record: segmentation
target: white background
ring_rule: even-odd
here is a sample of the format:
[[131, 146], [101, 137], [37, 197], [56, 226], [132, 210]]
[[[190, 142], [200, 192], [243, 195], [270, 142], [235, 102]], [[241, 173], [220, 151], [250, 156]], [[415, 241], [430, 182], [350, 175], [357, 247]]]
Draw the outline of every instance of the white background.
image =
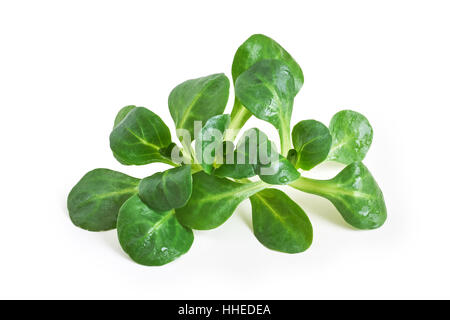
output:
[[[450, 103], [449, 1], [159, 1], [1, 1], [0, 3], [0, 135], [1, 139], [0, 278], [0, 298], [135, 298], [139, 299], [256, 298], [278, 299], [327, 298], [449, 298], [449, 231], [450, 225], [448, 161], [450, 157], [448, 123]], [[389, 216], [386, 226], [374, 231], [356, 231], [346, 225], [330, 203], [320, 198], [284, 188], [307, 211], [314, 226], [314, 244], [304, 254], [290, 255], [273, 252], [260, 245], [250, 231], [250, 203], [243, 203], [232, 218], [215, 231], [195, 232], [196, 237], [191, 252], [165, 267], [144, 267], [132, 262], [120, 248], [115, 232], [91, 233], [71, 225], [66, 207], [66, 197], [73, 185], [90, 169], [102, 167], [118, 170], [137, 177], [144, 177], [167, 167], [161, 164], [138, 167], [124, 167], [117, 163], [110, 152], [108, 138], [116, 113], [123, 105], [134, 104], [148, 107], [159, 115], [174, 129], [167, 107], [167, 97], [172, 87], [185, 80], [223, 71], [231, 78], [231, 62], [237, 47], [253, 33], [264, 33], [281, 43], [302, 66], [305, 76], [305, 85], [296, 99], [292, 123], [311, 118], [327, 123], [335, 112], [346, 107], [366, 114], [374, 129], [374, 141], [365, 161], [384, 192]], [[314, 177], [331, 177], [342, 168], [336, 165], [322, 165], [307, 175]], [[276, 141], [276, 132], [261, 121], [252, 119], [247, 126], [261, 126]], [[227, 112], [231, 111], [232, 92]]]

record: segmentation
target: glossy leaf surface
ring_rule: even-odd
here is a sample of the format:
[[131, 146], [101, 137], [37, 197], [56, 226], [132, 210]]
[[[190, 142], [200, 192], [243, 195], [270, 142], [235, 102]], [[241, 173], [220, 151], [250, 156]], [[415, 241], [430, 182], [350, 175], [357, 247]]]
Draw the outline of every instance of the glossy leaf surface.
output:
[[260, 178], [260, 179], [266, 183], [274, 185], [284, 185], [292, 182], [296, 180], [300, 177], [300, 173], [296, 169], [285, 157], [279, 155], [277, 161], [272, 161], [270, 164], [264, 165], [259, 164], [255, 166], [255, 172]]
[[218, 115], [213, 117], [209, 119], [201, 130], [197, 139], [195, 145], [196, 154], [201, 165], [204, 171], [209, 174], [212, 172], [213, 168], [214, 160], [216, 156], [216, 149], [220, 149], [223, 143], [223, 138], [225, 130], [227, 129], [230, 122], [230, 116], [225, 114], [226, 115]]
[[313, 229], [310, 220], [302, 209], [282, 191], [275, 189], [267, 189], [257, 193], [251, 197], [253, 229], [256, 237], [263, 245], [270, 249], [287, 253], [298, 253], [307, 250], [311, 245], [313, 238]]
[[122, 204], [130, 197], [138, 192], [138, 185], [140, 180], [129, 176], [122, 173], [106, 169], [96, 169], [87, 173], [73, 188], [69, 194], [67, 202], [68, 211], [71, 219], [74, 224], [79, 227], [91, 231], [102, 231], [114, 229], [116, 228], [117, 215]]
[[236, 96], [243, 105], [254, 115], [258, 118], [267, 121], [276, 127], [280, 135], [282, 154], [286, 154], [290, 147], [290, 122], [294, 98], [296, 93], [295, 88], [295, 83], [288, 66], [279, 60], [261, 60], [239, 76], [235, 84]]
[[129, 164], [140, 165], [157, 162], [171, 163], [169, 159], [163, 156], [160, 152], [161, 149], [166, 148], [172, 143], [169, 129], [159, 117], [148, 109], [141, 107], [137, 107], [127, 113], [129, 114], [121, 121], [117, 125], [113, 130], [110, 136], [110, 146], [114, 154], [120, 159]]
[[328, 159], [347, 164], [357, 161], [363, 160], [371, 145], [373, 137], [373, 130], [367, 118], [361, 114], [357, 112], [349, 110], [344, 110], [335, 114], [332, 119], [329, 127], [333, 142], [331, 148]]
[[305, 178], [301, 178], [290, 185], [303, 191], [319, 195], [324, 197], [331, 201], [343, 217], [345, 221], [356, 228], [363, 229], [373, 229], [378, 228], [383, 225], [387, 217], [387, 211], [382, 192], [375, 180], [365, 165], [360, 162], [356, 162], [349, 165], [340, 172], [337, 176], [330, 180], [317, 180]]
[[187, 129], [191, 136], [192, 141], [194, 137], [194, 121], [201, 121], [203, 124], [212, 117], [223, 113], [227, 103], [229, 94], [229, 88], [230, 84], [228, 78], [223, 74], [215, 74], [197, 79], [188, 80], [175, 87], [170, 94], [168, 102], [171, 115], [175, 123], [177, 129]]
[[[130, 111], [136, 108], [136, 106], [132, 105], [128, 105], [130, 106], [126, 106], [121, 109], [116, 116], [114, 123], [114, 128], [127, 116]], [[122, 164], [127, 165], [132, 165], [132, 163], [128, 163], [127, 161], [123, 159], [113, 152], [114, 157]]]
[[[232, 70], [233, 82], [235, 83], [237, 79], [242, 73], [246, 71], [256, 63], [262, 60], [270, 59], [281, 60], [288, 66], [295, 83], [295, 94], [297, 94], [303, 85], [304, 79], [303, 72], [298, 64], [285, 49], [272, 39], [262, 34], [254, 34], [243, 43], [238, 49], [233, 59]], [[231, 115], [231, 128], [236, 130], [235, 134], [230, 135], [230, 139], [234, 140], [238, 130], [243, 126], [252, 114], [236, 99]]]
[[325, 160], [327, 158], [332, 142], [332, 138], [328, 128], [320, 122], [315, 120], [304, 120], [295, 125], [292, 131], [292, 139], [294, 148], [296, 151], [295, 166], [304, 170], [309, 170]]
[[284, 63], [288, 65], [295, 82], [295, 93], [298, 93], [302, 86], [304, 81], [303, 72], [298, 64], [284, 48], [271, 38], [261, 34], [255, 34], [246, 40], [238, 49], [233, 59], [232, 74], [234, 82], [244, 72], [251, 67], [257, 62], [268, 59], [274, 59], [283, 61]]
[[122, 207], [119, 214], [117, 225], [118, 236], [120, 244], [124, 251], [136, 262], [143, 265], [152, 266], [160, 266], [169, 263], [187, 252], [190, 248], [194, 239], [192, 230], [181, 225], [176, 218], [174, 210], [163, 212], [157, 212], [151, 209], [136, 195], [128, 200]]
[[267, 186], [262, 182], [257, 182], [245, 184], [234, 182], [230, 180], [209, 175], [203, 172], [199, 172], [193, 175], [193, 190], [192, 195], [186, 206], [176, 210], [179, 221], [184, 225], [193, 229], [204, 230], [212, 229], [221, 225], [232, 215], [236, 208], [241, 202]]
[[190, 197], [192, 192], [192, 184], [191, 165], [184, 165], [176, 168], [169, 169], [163, 172], [156, 173], [142, 180], [139, 185], [139, 195], [142, 201], [148, 205], [152, 209], [160, 212], [182, 207], [186, 204]]

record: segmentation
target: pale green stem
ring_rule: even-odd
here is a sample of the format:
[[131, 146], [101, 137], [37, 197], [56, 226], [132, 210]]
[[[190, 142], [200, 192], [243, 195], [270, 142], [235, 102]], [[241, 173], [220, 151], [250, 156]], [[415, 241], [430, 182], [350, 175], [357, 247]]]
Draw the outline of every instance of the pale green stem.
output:
[[279, 131], [280, 138], [281, 154], [286, 157], [291, 147], [291, 142], [289, 128], [282, 127]]
[[288, 185], [296, 189], [304, 192], [322, 196], [326, 191], [328, 189], [327, 186], [328, 181], [326, 180], [317, 180], [304, 177], [301, 177]]
[[191, 146], [187, 144], [186, 143], [185, 141], [181, 141], [182, 148], [181, 152], [182, 151], [183, 156], [189, 159], [193, 159], [193, 151]]
[[236, 99], [231, 115], [231, 121], [224, 138], [224, 141], [234, 141], [240, 130], [244, 125], [248, 119], [252, 116], [251, 112], [249, 111]]
[[243, 186], [241, 190], [240, 188], [240, 191], [244, 191], [244, 190], [248, 192], [252, 195], [265, 189], [269, 187], [270, 185], [262, 181], [259, 181], [253, 182], [249, 180], [249, 182], [243, 183], [242, 184]]

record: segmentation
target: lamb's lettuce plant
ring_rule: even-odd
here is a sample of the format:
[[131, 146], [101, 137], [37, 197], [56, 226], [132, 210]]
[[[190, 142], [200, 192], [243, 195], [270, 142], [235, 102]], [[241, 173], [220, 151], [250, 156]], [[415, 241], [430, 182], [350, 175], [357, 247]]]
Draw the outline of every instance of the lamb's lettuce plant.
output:
[[[251, 201], [253, 230], [257, 240], [267, 248], [286, 253], [304, 252], [312, 245], [313, 228], [304, 210], [285, 193], [272, 187], [278, 185], [284, 185], [329, 199], [348, 224], [358, 229], [376, 229], [385, 223], [387, 213], [382, 192], [372, 175], [362, 162], [372, 142], [373, 130], [367, 119], [356, 111], [344, 110], [334, 115], [328, 127], [316, 120], [303, 120], [296, 124], [291, 132], [290, 124], [295, 98], [304, 83], [303, 72], [292, 56], [275, 41], [265, 35], [253, 35], [238, 48], [232, 64], [232, 74], [235, 91], [235, 100], [231, 114], [224, 114], [228, 99], [230, 83], [226, 75], [220, 73], [182, 82], [170, 92], [168, 103], [180, 145], [173, 141], [170, 130], [159, 116], [144, 107], [129, 105], [118, 111], [110, 137], [110, 146], [114, 157], [123, 165], [142, 165], [159, 162], [172, 167], [140, 179], [107, 169], [96, 169], [88, 173], [77, 183], [69, 194], [67, 204], [71, 220], [76, 226], [91, 231], [104, 231], [116, 228], [121, 247], [137, 263], [150, 266], [161, 266], [174, 260], [190, 250], [194, 237], [193, 229], [207, 230], [219, 227], [229, 219], [240, 203], [247, 199]], [[330, 180], [318, 180], [301, 176], [302, 171], [310, 170], [325, 161], [338, 161], [348, 166]], [[249, 129], [235, 142], [242, 127], [252, 115], [273, 125], [279, 133], [280, 151], [264, 132], [256, 128]]]

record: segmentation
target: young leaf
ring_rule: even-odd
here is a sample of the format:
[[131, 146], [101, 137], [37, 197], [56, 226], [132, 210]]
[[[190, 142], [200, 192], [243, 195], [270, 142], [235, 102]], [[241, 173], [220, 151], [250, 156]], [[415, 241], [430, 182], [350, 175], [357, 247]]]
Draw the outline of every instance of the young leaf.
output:
[[357, 112], [349, 110], [342, 110], [334, 115], [330, 123], [329, 129], [332, 136], [332, 145], [329, 153], [328, 160], [332, 160], [346, 164], [350, 164], [356, 161], [362, 161], [369, 149], [372, 142], [373, 134], [373, 130], [367, 118], [361, 114]]
[[387, 217], [387, 213], [383, 195], [377, 183], [367, 168], [360, 162], [356, 162], [349, 165], [340, 172], [337, 176], [330, 180], [316, 180], [301, 177], [290, 185], [302, 191], [318, 195], [326, 198], [331, 201], [343, 217], [346, 222], [358, 229], [373, 229], [378, 228], [383, 225]]
[[170, 169], [163, 172], [156, 173], [142, 180], [139, 185], [139, 195], [142, 201], [148, 205], [152, 209], [159, 212], [168, 211], [172, 209], [183, 207], [186, 204], [190, 197], [192, 192], [192, 184], [191, 165], [185, 165], [183, 166]]
[[284, 63], [288, 65], [295, 82], [295, 94], [299, 91], [303, 85], [304, 79], [303, 72], [298, 64], [284, 48], [271, 38], [261, 34], [254, 34], [243, 43], [238, 49], [234, 57], [232, 68], [232, 74], [234, 82], [244, 72], [251, 67], [257, 62], [267, 59], [274, 59], [283, 61]]
[[79, 227], [91, 231], [104, 231], [116, 228], [117, 215], [122, 204], [130, 197], [138, 192], [138, 185], [140, 180], [129, 176], [122, 173], [106, 169], [96, 169], [87, 173], [73, 188], [69, 194], [67, 202], [68, 211], [71, 219], [74, 224]]
[[328, 128], [323, 124], [315, 120], [304, 120], [295, 125], [292, 131], [292, 139], [294, 148], [296, 152], [295, 164], [296, 168], [300, 168], [304, 170], [309, 170], [325, 160], [327, 158], [332, 142], [332, 138]]
[[[238, 49], [233, 59], [232, 70], [233, 82], [235, 83], [238, 77], [256, 63], [262, 60], [271, 59], [281, 60], [288, 66], [295, 83], [295, 94], [297, 94], [303, 85], [304, 79], [303, 72], [298, 64], [285, 49], [272, 39], [262, 34], [255, 34], [246, 40]], [[231, 115], [231, 120], [230, 129], [234, 129], [234, 133], [228, 139], [233, 141], [236, 136], [238, 131], [246, 122], [250, 118], [251, 114], [246, 108], [242, 106], [238, 99], [235, 99], [235, 103]]]
[[279, 60], [262, 60], [257, 63], [240, 75], [236, 81], [235, 86], [236, 96], [242, 104], [258, 118], [267, 121], [276, 127], [280, 135], [281, 145], [281, 154], [286, 155], [290, 148], [290, 123], [294, 98], [296, 93], [295, 88], [295, 83], [287, 65]]
[[228, 78], [223, 74], [214, 74], [204, 77], [185, 81], [174, 88], [170, 94], [168, 102], [171, 115], [175, 123], [177, 129], [185, 129], [190, 133], [192, 142], [194, 136], [194, 121], [200, 121], [204, 123], [212, 117], [223, 113], [227, 103], [229, 94], [229, 88], [230, 84]]
[[179, 221], [184, 225], [193, 229], [206, 230], [215, 228], [223, 224], [233, 213], [238, 205], [243, 201], [255, 193], [264, 189], [266, 185], [263, 181], [244, 184], [239, 183], [226, 179], [216, 177], [203, 172], [199, 172], [193, 175], [193, 190], [192, 195], [186, 206], [176, 210]]
[[274, 250], [287, 253], [297, 253], [302, 252], [308, 249], [312, 243], [313, 237], [313, 230], [310, 220], [302, 209], [282, 191], [275, 189], [267, 189], [257, 193], [250, 197], [252, 208], [253, 231], [256, 237], [265, 247]]
[[213, 167], [214, 162], [216, 155], [216, 149], [221, 148], [223, 141], [223, 135], [228, 126], [230, 122], [230, 116], [226, 114], [224, 115], [218, 115], [213, 117], [208, 120], [201, 130], [196, 140], [195, 146], [196, 154], [201, 165], [203, 169], [206, 173], [211, 174]]
[[127, 113], [129, 114], [121, 121], [117, 125], [113, 130], [110, 136], [110, 146], [114, 154], [121, 160], [128, 164], [141, 165], [156, 162], [160, 162], [172, 164], [172, 162], [161, 154], [160, 150], [167, 147], [172, 143], [169, 129], [159, 117], [148, 109], [141, 107], [137, 107]]
[[296, 169], [284, 156], [278, 155], [278, 159], [266, 165], [258, 164], [254, 166], [255, 170], [255, 173], [259, 176], [261, 180], [268, 184], [277, 185], [284, 185], [292, 182], [296, 180], [300, 177], [300, 173]]
[[239, 141], [234, 154], [233, 163], [226, 163], [214, 171], [215, 176], [229, 177], [235, 179], [249, 178], [255, 175], [259, 175], [260, 179], [265, 182], [271, 184], [287, 184], [297, 179], [300, 175], [292, 164], [285, 158], [277, 153], [275, 146], [262, 131], [256, 128], [252, 128], [245, 132]]
[[163, 212], [157, 212], [151, 209], [136, 195], [125, 202], [120, 211], [117, 223], [118, 238], [121, 246], [126, 253], [137, 263], [148, 266], [160, 266], [169, 263], [187, 252], [190, 248], [194, 239], [192, 230], [183, 226], [177, 221], [174, 210]]

